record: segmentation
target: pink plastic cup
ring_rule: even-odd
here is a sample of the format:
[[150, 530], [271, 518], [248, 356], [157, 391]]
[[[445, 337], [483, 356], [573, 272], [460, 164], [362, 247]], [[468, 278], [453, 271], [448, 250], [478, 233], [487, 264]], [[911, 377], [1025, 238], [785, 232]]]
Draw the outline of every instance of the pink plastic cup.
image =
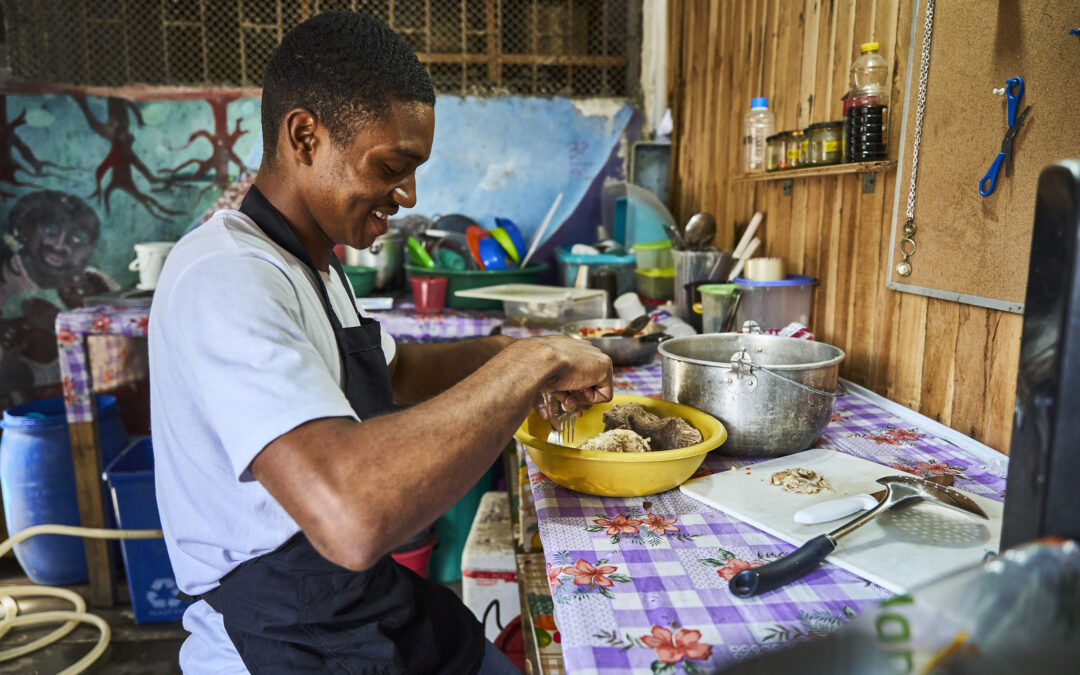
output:
[[437, 314], [442, 312], [444, 308], [446, 290], [448, 281], [446, 277], [424, 276], [413, 276], [411, 280], [415, 309], [416, 313], [427, 314]]

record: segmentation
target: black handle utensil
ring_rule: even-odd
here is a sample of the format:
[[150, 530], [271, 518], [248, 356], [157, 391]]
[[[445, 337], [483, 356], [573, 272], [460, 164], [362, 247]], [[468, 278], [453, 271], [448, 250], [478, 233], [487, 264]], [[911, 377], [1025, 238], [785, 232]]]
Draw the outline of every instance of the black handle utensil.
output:
[[761, 566], [741, 571], [729, 581], [729, 590], [738, 597], [750, 597], [776, 589], [799, 579], [815, 569], [836, 549], [838, 540], [882, 513], [899, 505], [916, 500], [923, 500], [986, 519], [987, 515], [976, 503], [959, 491], [913, 476], [890, 476], [878, 479], [878, 483], [886, 486], [886, 495], [878, 505], [832, 531], [809, 540], [797, 550], [778, 560]]

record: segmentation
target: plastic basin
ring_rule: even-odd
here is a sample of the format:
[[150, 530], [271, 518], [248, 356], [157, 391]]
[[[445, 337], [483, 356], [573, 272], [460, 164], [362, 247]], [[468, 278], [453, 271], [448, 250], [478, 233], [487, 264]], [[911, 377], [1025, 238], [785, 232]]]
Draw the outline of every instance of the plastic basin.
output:
[[343, 269], [353, 288], [354, 293], [356, 297], [365, 297], [371, 293], [375, 284], [377, 270], [373, 267], [361, 266], [352, 266], [344, 265]]
[[561, 486], [587, 494], [616, 497], [636, 497], [657, 494], [674, 488], [690, 478], [703, 462], [707, 453], [723, 444], [727, 437], [726, 429], [715, 417], [689, 406], [640, 396], [616, 395], [611, 402], [592, 406], [576, 423], [575, 443], [579, 444], [603, 431], [603, 412], [615, 406], [633, 402], [662, 417], [681, 417], [701, 432], [704, 440], [699, 444], [679, 449], [639, 453], [592, 452], [548, 443], [546, 439], [551, 430], [550, 423], [534, 410], [515, 433], [515, 438], [524, 444], [530, 456], [541, 472]]

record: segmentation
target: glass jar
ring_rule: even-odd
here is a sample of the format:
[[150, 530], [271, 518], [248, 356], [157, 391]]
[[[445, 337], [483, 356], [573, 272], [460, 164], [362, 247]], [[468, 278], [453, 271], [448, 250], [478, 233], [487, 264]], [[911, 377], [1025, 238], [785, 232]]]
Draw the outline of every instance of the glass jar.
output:
[[808, 129], [809, 139], [809, 165], [814, 166], [830, 165], [840, 163], [842, 156], [843, 122], [839, 121], [812, 124]]
[[803, 135], [800, 142], [799, 159], [799, 164], [801, 167], [805, 167], [809, 165], [810, 151], [809, 145], [810, 141], [810, 128], [803, 129]]
[[779, 156], [781, 145], [780, 133], [766, 137], [765, 164], [767, 172], [775, 171], [779, 169]]
[[804, 136], [804, 132], [800, 130], [788, 132], [789, 136], [786, 144], [787, 164], [787, 168], [791, 169], [803, 166], [800, 160], [801, 149]]
[[776, 135], [777, 141], [777, 163], [779, 171], [789, 168], [788, 157], [787, 151], [791, 132], [785, 131]]

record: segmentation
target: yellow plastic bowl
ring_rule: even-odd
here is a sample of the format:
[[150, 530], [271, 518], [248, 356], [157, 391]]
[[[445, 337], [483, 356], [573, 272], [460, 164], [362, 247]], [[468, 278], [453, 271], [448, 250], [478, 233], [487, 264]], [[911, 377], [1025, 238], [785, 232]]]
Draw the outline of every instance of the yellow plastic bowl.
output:
[[604, 431], [603, 413], [616, 405], [637, 403], [650, 412], [663, 417], [681, 417], [701, 432], [704, 440], [700, 443], [681, 449], [640, 453], [623, 453], [586, 451], [548, 443], [547, 438], [551, 430], [551, 424], [534, 409], [515, 434], [515, 438], [523, 443], [533, 461], [544, 474], [561, 486], [586, 494], [615, 497], [634, 497], [652, 495], [675, 488], [693, 475], [703, 462], [708, 452], [720, 446], [727, 438], [727, 431], [718, 420], [707, 413], [682, 404], [640, 396], [616, 395], [611, 402], [592, 406], [576, 423], [575, 444], [580, 444]]

